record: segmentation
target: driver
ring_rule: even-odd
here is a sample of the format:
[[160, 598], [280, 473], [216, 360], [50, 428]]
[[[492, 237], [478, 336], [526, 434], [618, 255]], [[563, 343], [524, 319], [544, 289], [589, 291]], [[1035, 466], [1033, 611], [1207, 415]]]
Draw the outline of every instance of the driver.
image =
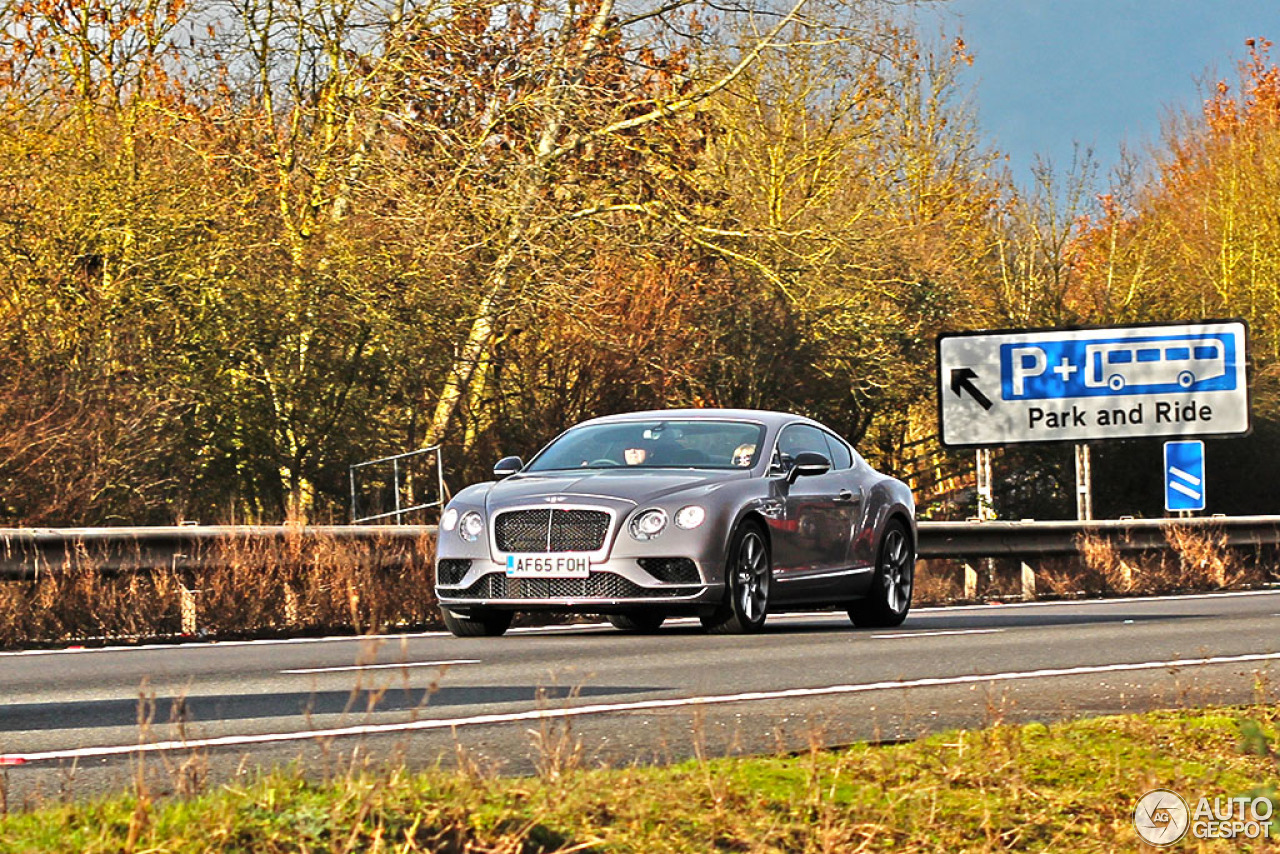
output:
[[624, 460], [628, 466], [634, 466], [641, 465], [645, 460], [647, 456], [647, 451], [642, 448], [626, 448], [624, 451]]
[[737, 447], [734, 451], [732, 457], [732, 465], [736, 467], [751, 467], [756, 449], [755, 444], [745, 443]]

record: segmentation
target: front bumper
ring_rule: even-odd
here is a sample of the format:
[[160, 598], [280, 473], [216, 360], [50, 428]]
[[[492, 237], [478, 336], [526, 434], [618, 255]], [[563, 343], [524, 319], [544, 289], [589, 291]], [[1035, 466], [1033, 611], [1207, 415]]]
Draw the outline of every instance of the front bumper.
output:
[[464, 610], [470, 607], [504, 607], [528, 610], [572, 610], [597, 612], [632, 606], [670, 606], [679, 610], [717, 604], [722, 600], [723, 584], [708, 582], [695, 561], [686, 558], [619, 557], [592, 564], [587, 578], [515, 578], [507, 576], [505, 565], [486, 559], [443, 558], [438, 561], [436, 593], [440, 604], [453, 610]]

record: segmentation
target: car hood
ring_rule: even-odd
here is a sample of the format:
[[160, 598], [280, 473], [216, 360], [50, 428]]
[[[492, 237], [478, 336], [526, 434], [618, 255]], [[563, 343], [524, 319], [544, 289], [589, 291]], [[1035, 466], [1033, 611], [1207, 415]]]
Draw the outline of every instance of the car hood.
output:
[[722, 471], [656, 470], [634, 471], [596, 470], [586, 473], [575, 471], [519, 474], [493, 484], [486, 497], [487, 509], [494, 510], [518, 504], [536, 503], [553, 496], [570, 502], [578, 499], [624, 505], [648, 504], [685, 492], [692, 499], [713, 490], [725, 482], [750, 477], [747, 471]]

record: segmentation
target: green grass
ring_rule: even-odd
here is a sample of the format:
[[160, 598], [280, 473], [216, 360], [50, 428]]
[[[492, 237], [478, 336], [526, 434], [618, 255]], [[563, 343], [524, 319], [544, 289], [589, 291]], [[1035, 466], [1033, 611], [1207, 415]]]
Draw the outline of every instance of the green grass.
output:
[[[1141, 849], [1131, 822], [1132, 805], [1144, 792], [1161, 786], [1179, 792], [1194, 806], [1197, 798], [1267, 792], [1277, 801], [1280, 706], [1253, 706], [1199, 711], [1175, 711], [946, 733], [908, 744], [884, 747], [864, 745], [792, 756], [692, 761], [665, 768], [577, 770], [573, 751], [545, 757], [539, 778], [507, 778], [454, 771], [362, 771], [320, 785], [280, 771], [244, 787], [226, 787], [196, 797], [152, 803], [134, 794], [96, 802], [54, 806], [0, 819], [0, 852], [403, 851], [578, 851], [657, 852], [1037, 851], [1105, 852]], [[1173, 850], [1243, 850], [1248, 843], [1185, 841]], [[1280, 850], [1280, 826], [1276, 822], [1271, 847]]]

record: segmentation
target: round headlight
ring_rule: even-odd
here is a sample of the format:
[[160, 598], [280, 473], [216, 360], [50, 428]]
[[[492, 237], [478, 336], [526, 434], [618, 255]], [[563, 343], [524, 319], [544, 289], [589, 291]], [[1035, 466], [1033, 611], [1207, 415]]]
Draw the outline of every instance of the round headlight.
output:
[[630, 530], [632, 537], [639, 540], [647, 540], [657, 536], [665, 529], [668, 520], [666, 512], [660, 509], [650, 509], [639, 514], [631, 521]]
[[674, 520], [677, 527], [684, 529], [692, 529], [696, 528], [704, 522], [706, 517], [705, 511], [702, 507], [695, 505], [691, 505], [680, 509], [675, 515]]
[[464, 541], [472, 543], [476, 542], [484, 530], [484, 523], [483, 518], [478, 512], [470, 511], [462, 515], [458, 523], [458, 531], [459, 535]]
[[457, 509], [449, 508], [442, 515], [440, 523], [440, 527], [446, 531], [452, 531], [456, 526], [458, 518], [458, 514]]

